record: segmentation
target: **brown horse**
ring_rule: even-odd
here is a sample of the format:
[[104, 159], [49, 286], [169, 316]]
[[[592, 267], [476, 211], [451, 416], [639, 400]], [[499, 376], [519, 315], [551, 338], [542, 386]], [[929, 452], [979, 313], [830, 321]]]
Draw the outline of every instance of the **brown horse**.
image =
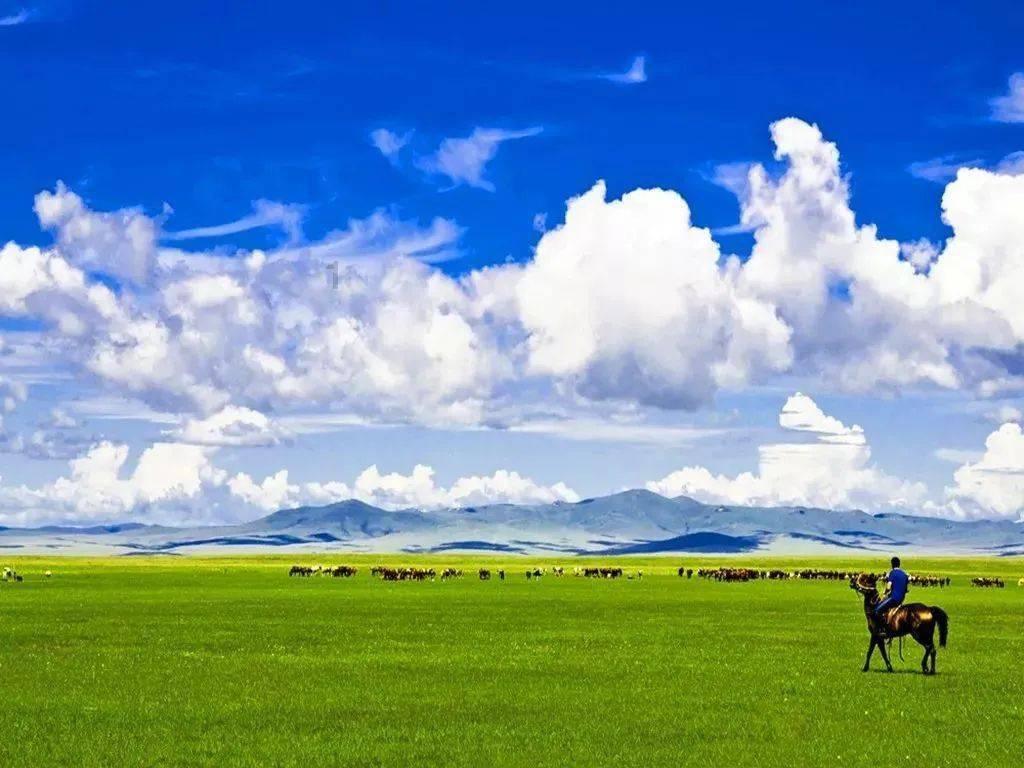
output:
[[904, 604], [886, 614], [887, 627], [879, 620], [874, 611], [880, 599], [874, 577], [865, 574], [850, 579], [850, 587], [864, 596], [864, 609], [871, 638], [863, 670], [868, 671], [871, 657], [875, 647], [879, 648], [888, 671], [893, 671], [885, 645], [886, 638], [902, 637], [908, 634], [926, 649], [921, 664], [923, 674], [935, 674], [936, 649], [934, 642], [934, 631], [938, 628], [940, 646], [946, 647], [948, 632], [948, 616], [941, 608], [917, 603]]

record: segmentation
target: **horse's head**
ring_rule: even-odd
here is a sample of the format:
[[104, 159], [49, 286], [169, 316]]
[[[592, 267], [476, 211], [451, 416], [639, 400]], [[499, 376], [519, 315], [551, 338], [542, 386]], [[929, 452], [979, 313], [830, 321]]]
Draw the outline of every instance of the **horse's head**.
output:
[[877, 593], [876, 579], [868, 574], [862, 573], [855, 577], [851, 577], [850, 582], [850, 587], [861, 594], [866, 595], [872, 593]]

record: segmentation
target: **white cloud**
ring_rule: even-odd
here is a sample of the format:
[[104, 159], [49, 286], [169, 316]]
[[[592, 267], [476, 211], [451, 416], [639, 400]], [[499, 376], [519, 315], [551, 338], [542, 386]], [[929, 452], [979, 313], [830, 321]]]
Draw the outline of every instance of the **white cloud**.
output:
[[720, 251], [707, 230], [692, 226], [688, 205], [677, 193], [663, 190], [638, 190], [609, 202], [601, 182], [585, 194], [569, 202], [564, 225], [543, 234], [532, 261], [520, 268], [514, 288], [518, 317], [528, 335], [529, 372], [570, 381], [580, 393], [590, 398], [634, 400], [662, 407], [693, 407], [708, 400], [718, 387], [740, 385], [758, 375], [787, 368], [790, 362], [789, 329], [778, 319], [772, 306], [743, 294], [735, 283], [736, 266], [720, 267]]
[[[157, 250], [158, 222], [133, 209], [96, 213], [62, 185], [35, 200], [40, 222], [57, 233], [55, 246], [43, 249], [10, 243], [0, 248], [0, 314], [40, 321], [46, 329], [37, 342], [66, 370], [96, 379], [105, 397], [143, 402], [152, 413], [202, 423], [229, 406], [284, 416], [297, 411], [331, 410], [366, 422], [480, 426], [514, 411], [504, 424], [525, 424], [539, 401], [594, 409], [594, 401], [689, 409], [710, 402], [717, 392], [793, 375], [855, 391], [888, 392], [911, 386], [937, 386], [991, 394], [1021, 386], [1024, 305], [1017, 299], [1024, 269], [1024, 176], [964, 168], [945, 190], [942, 209], [953, 234], [943, 246], [883, 240], [871, 225], [858, 225], [836, 147], [814, 126], [790, 117], [771, 126], [780, 172], [747, 165], [729, 182], [741, 197], [741, 224], [754, 230], [754, 247], [747, 263], [723, 253], [709, 232], [694, 225], [688, 203], [673, 190], [637, 190], [610, 201], [602, 183], [568, 202], [563, 223], [545, 230], [530, 261], [493, 266], [454, 278], [427, 264], [455, 253], [460, 229], [447, 218], [419, 224], [379, 211], [311, 243], [294, 243], [266, 252]], [[124, 277], [116, 292], [92, 275], [94, 270]], [[483, 179], [483, 162], [462, 167], [468, 178]]]
[[941, 253], [941, 249], [924, 237], [915, 241], [900, 244], [900, 252], [903, 258], [912, 265], [917, 272], [926, 273]]
[[1008, 82], [1008, 90], [1006, 94], [990, 100], [991, 112], [991, 117], [994, 121], [1006, 123], [1019, 123], [1024, 122], [1024, 72], [1018, 72], [1011, 75]]
[[478, 505], [497, 503], [550, 503], [556, 501], [579, 501], [579, 496], [561, 482], [551, 486], [542, 486], [514, 472], [499, 470], [490, 476], [472, 476], [460, 478], [447, 488], [437, 486], [434, 480], [434, 469], [424, 465], [416, 465], [409, 476], [396, 473], [382, 474], [375, 465], [363, 471], [354, 482], [354, 493], [357, 498], [388, 507], [420, 507], [429, 508]]
[[435, 153], [418, 161], [419, 167], [429, 173], [446, 176], [454, 185], [465, 184], [469, 186], [494, 192], [495, 186], [483, 176], [486, 166], [496, 156], [499, 146], [505, 142], [535, 136], [543, 130], [539, 127], [516, 130], [476, 127], [469, 137], [444, 139]]
[[35, 15], [34, 10], [27, 8], [23, 8], [15, 12], [1, 17], [0, 18], [0, 27], [12, 27], [31, 22]]
[[263, 227], [279, 227], [287, 236], [290, 243], [302, 240], [302, 223], [305, 213], [305, 208], [299, 205], [287, 204], [261, 199], [252, 203], [252, 213], [231, 222], [217, 225], [207, 226], [172, 232], [163, 231], [160, 235], [160, 239], [168, 241], [177, 241], [201, 238], [212, 238], [244, 232]]
[[601, 78], [614, 83], [623, 84], [639, 84], [647, 82], [646, 63], [646, 58], [642, 55], [637, 55], [633, 60], [627, 70], [623, 72], [602, 74]]
[[408, 144], [411, 138], [411, 131], [404, 134], [398, 134], [390, 130], [383, 128], [374, 129], [370, 134], [370, 141], [385, 158], [392, 162], [396, 162], [401, 152]]
[[944, 511], [964, 519], [992, 518], [996, 517], [1015, 520], [1021, 519], [1024, 514], [1024, 433], [1018, 423], [1006, 423], [986, 438], [984, 455], [979, 459], [964, 464], [954, 473], [954, 484], [946, 489], [947, 505]]
[[154, 221], [136, 209], [127, 209], [110, 213], [97, 213], [88, 209], [81, 198], [59, 182], [54, 192], [44, 191], [35, 197], [35, 210], [42, 226], [54, 232], [62, 251], [76, 266], [101, 272], [139, 284], [147, 283], [152, 272], [156, 255], [156, 227]]
[[212, 446], [263, 446], [276, 445], [286, 438], [287, 434], [283, 429], [264, 414], [249, 408], [229, 405], [218, 412], [204, 419], [190, 419], [174, 434], [178, 439], [187, 443]]
[[956, 155], [947, 155], [927, 160], [911, 163], [907, 168], [908, 172], [916, 178], [935, 183], [944, 184], [955, 177], [960, 169], [966, 167], [980, 167], [984, 165], [984, 161], [977, 158], [965, 160]]
[[310, 504], [328, 504], [352, 498], [386, 508], [418, 507], [422, 509], [500, 503], [544, 503], [580, 500], [577, 493], [560, 481], [546, 487], [514, 471], [500, 469], [490, 475], [462, 476], [446, 487], [436, 484], [433, 468], [417, 464], [409, 475], [380, 472], [374, 464], [363, 471], [351, 483], [335, 480], [293, 483], [287, 468], [258, 480], [243, 472], [232, 475], [214, 464], [217, 447], [175, 442], [158, 442], [143, 450], [134, 468], [129, 468], [129, 446], [103, 440], [69, 461], [68, 472], [50, 483], [35, 487], [0, 484], [0, 525], [76, 524], [132, 521], [176, 525], [231, 523], [251, 519], [268, 512]]
[[961, 464], [978, 461], [982, 456], [982, 452], [971, 450], [947, 448], [938, 448], [932, 454], [941, 461], [956, 464]]
[[1024, 174], [1024, 150], [1011, 153], [998, 162], [995, 169], [997, 173], [1012, 175], [1019, 175]]
[[1019, 407], [1008, 404], [1002, 404], [997, 408], [988, 412], [986, 416], [989, 420], [999, 424], [1003, 424], [1009, 422], [1020, 422], [1024, 421], [1024, 414]]
[[228, 476], [210, 463], [210, 450], [198, 446], [170, 443], [156, 443], [142, 453], [134, 470], [129, 475], [124, 471], [129, 455], [128, 446], [104, 441], [93, 446], [86, 454], [69, 462], [69, 474], [38, 488], [0, 486], [0, 499], [5, 512], [0, 516], [6, 523], [38, 524], [45, 522], [121, 521], [129, 518], [145, 521], [209, 522], [218, 519], [224, 512], [212, 499], [211, 491], [223, 485]]
[[647, 485], [649, 490], [671, 497], [685, 495], [710, 503], [769, 506], [796, 505], [838, 509], [843, 508], [882, 509], [897, 507], [913, 509], [924, 500], [926, 489], [922, 484], [906, 482], [886, 474], [870, 463], [871, 454], [862, 430], [857, 426], [848, 427], [837, 419], [824, 413], [810, 397], [797, 392], [787, 400], [780, 414], [779, 425], [788, 430], [813, 434], [817, 438], [812, 442], [787, 442], [762, 445], [759, 449], [759, 467], [756, 473], [746, 472], [734, 477], [714, 474], [702, 466], [685, 467]]

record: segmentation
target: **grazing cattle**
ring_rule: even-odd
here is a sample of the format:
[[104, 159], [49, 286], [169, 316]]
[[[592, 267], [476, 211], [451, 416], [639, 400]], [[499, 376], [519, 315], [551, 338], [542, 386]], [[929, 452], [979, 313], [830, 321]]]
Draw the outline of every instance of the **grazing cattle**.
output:
[[989, 587], [1004, 588], [1005, 584], [1002, 579], [995, 577], [976, 577], [971, 580], [972, 585], [978, 587]]
[[911, 584], [916, 586], [931, 587], [935, 586], [942, 587], [949, 586], [951, 582], [950, 577], [942, 577], [931, 575], [911, 575], [909, 580]]
[[486, 580], [490, 580], [491, 576], [491, 572], [486, 569], [480, 569], [478, 574], [481, 581]]
[[379, 578], [384, 581], [420, 581], [429, 580], [433, 581], [436, 577], [436, 573], [434, 569], [426, 569], [411, 567], [401, 567], [397, 568], [382, 566], [374, 566], [371, 570], [371, 575]]
[[1020, 587], [1024, 587], [1024, 578], [1021, 578], [1018, 582], [1018, 586]]
[[50, 578], [52, 576], [52, 572], [50, 570], [46, 570], [48, 571], [45, 571], [44, 575], [46, 578]]
[[593, 578], [605, 578], [614, 579], [623, 576], [623, 569], [619, 567], [585, 567], [582, 574], [584, 577]]
[[505, 571], [502, 569], [498, 571], [500, 581], [504, 581], [505, 579]]

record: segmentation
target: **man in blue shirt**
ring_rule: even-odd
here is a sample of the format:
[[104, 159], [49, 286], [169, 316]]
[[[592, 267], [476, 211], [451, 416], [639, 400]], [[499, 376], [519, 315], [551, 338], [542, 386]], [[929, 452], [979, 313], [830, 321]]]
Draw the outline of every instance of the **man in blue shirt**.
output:
[[909, 575], [901, 569], [901, 560], [894, 556], [891, 560], [892, 569], [886, 577], [886, 581], [889, 585], [889, 591], [886, 597], [878, 603], [874, 611], [880, 627], [888, 629], [886, 614], [892, 609], [898, 607], [904, 601], [909, 585]]

